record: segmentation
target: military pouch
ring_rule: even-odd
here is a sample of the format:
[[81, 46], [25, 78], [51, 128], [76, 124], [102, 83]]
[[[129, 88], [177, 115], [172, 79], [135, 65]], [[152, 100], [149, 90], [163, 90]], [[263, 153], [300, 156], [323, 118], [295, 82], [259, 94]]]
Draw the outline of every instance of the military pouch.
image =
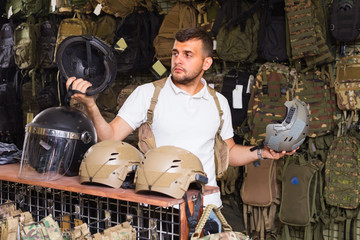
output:
[[129, 222], [124, 222], [122, 223], [105, 230], [103, 234], [104, 238], [109, 237], [106, 239], [124, 239], [135, 240], [136, 238], [136, 230], [131, 226]]
[[215, 161], [215, 165], [216, 175], [217, 179], [220, 179], [225, 173], [228, 167], [229, 163], [229, 149], [227, 145], [218, 132], [215, 137], [214, 154]]
[[139, 138], [138, 146], [140, 150], [144, 153], [145, 153], [151, 149], [156, 148], [156, 145], [155, 138], [150, 125], [148, 122], [144, 122], [139, 128], [138, 136]]
[[240, 192], [243, 203], [253, 206], [267, 207], [271, 205], [278, 195], [278, 190], [276, 182], [276, 161], [274, 160], [267, 159], [260, 162], [260, 166], [256, 166], [253, 164], [249, 164], [245, 165], [245, 174], [243, 183]]
[[296, 162], [297, 158], [295, 157], [289, 157], [285, 165], [283, 174], [282, 185], [282, 197], [280, 206], [279, 217], [280, 221], [286, 224], [294, 226], [307, 226], [311, 221], [315, 213], [316, 208], [315, 203], [315, 198], [318, 186], [319, 176], [318, 171], [323, 167], [323, 163], [317, 160], [312, 160], [312, 162], [300, 164]]
[[58, 29], [55, 23], [50, 21], [45, 21], [40, 24], [39, 29], [39, 39], [38, 43], [39, 55], [39, 66], [42, 68], [52, 68], [56, 67], [55, 63], [54, 62], [55, 48], [57, 36]]
[[51, 214], [41, 220], [43, 234], [48, 236], [50, 240], [63, 240], [62, 233], [58, 224], [53, 218]]
[[360, 55], [355, 55], [351, 56], [344, 57], [339, 60], [337, 64], [337, 71], [335, 83], [335, 90], [337, 97], [337, 104], [340, 110], [360, 110]]

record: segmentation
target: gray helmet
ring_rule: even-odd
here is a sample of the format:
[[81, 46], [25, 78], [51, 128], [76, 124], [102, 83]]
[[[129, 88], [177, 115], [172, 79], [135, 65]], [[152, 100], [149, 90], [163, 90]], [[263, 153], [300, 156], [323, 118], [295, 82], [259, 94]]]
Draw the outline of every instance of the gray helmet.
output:
[[[94, 145], [85, 153], [84, 158], [80, 166], [79, 174], [81, 183], [97, 183], [116, 188], [124, 187], [123, 184], [130, 173], [135, 171], [136, 167], [143, 161], [143, 154], [133, 146], [125, 142], [112, 140], [105, 140]], [[126, 184], [132, 184], [133, 182]]]
[[53, 180], [63, 175], [74, 176], [78, 174], [80, 164], [87, 149], [97, 142], [97, 137], [95, 128], [91, 120], [83, 113], [75, 108], [63, 107], [52, 107], [44, 110], [37, 115], [32, 122], [26, 125], [26, 131], [21, 162], [19, 177], [23, 178], [45, 180]]
[[266, 128], [266, 136], [264, 144], [277, 152], [286, 151], [291, 151], [295, 149], [301, 145], [304, 141], [307, 135], [309, 127], [309, 110], [306, 104], [302, 101], [298, 99], [294, 99], [291, 101], [286, 101], [284, 105], [287, 107], [287, 113], [285, 118], [282, 123], [274, 124], [268, 124]]
[[146, 152], [144, 161], [139, 166], [136, 173], [136, 185], [135, 192], [152, 191], [170, 196], [178, 199], [183, 197], [184, 194], [188, 189], [192, 182], [204, 191], [204, 187], [208, 180], [203, 168], [201, 161], [192, 153], [184, 149], [173, 146], [162, 146], [150, 150]]

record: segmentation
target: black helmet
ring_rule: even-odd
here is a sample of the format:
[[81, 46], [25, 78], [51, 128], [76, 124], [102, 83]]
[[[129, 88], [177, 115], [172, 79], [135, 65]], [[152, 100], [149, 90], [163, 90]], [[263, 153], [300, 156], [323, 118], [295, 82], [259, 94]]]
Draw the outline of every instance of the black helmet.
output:
[[21, 162], [19, 177], [43, 180], [53, 180], [60, 176], [66, 175], [71, 176], [78, 175], [79, 167], [85, 153], [92, 145], [96, 143], [97, 139], [96, 131], [92, 122], [86, 115], [77, 109], [66, 107], [53, 107], [44, 110], [35, 117], [32, 122], [26, 125], [25, 137]]
[[286, 101], [285, 105], [287, 108], [287, 113], [282, 123], [272, 124], [268, 124], [266, 128], [266, 136], [264, 144], [274, 150], [278, 152], [284, 151], [291, 151], [295, 149], [301, 145], [304, 141], [307, 135], [309, 127], [309, 110], [305, 102], [298, 99], [294, 99], [291, 101]]
[[56, 63], [61, 74], [66, 80], [70, 77], [74, 76], [77, 78], [82, 78], [92, 83], [92, 87], [87, 90], [86, 94], [91, 96], [101, 92], [111, 85], [116, 76], [117, 70], [116, 59], [113, 52], [113, 49], [101, 40], [93, 36], [87, 35], [78, 36], [76, 35], [65, 38], [59, 45], [56, 52]]

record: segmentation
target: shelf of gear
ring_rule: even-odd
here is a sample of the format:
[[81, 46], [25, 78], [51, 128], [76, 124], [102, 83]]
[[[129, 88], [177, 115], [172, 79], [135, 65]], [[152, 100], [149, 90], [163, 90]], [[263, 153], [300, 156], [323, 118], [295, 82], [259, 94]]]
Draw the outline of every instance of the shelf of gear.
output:
[[[57, 220], [63, 229], [69, 229], [86, 222], [91, 233], [101, 232], [107, 228], [121, 223], [125, 221], [130, 221], [137, 233], [137, 239], [188, 239], [188, 232], [184, 200], [167, 197], [163, 195], [149, 194], [136, 194], [133, 189], [115, 189], [107, 187], [91, 185], [81, 185], [79, 181], [79, 176], [71, 177], [63, 177], [54, 181], [38, 181], [18, 178], [19, 163], [2, 165], [0, 169], [0, 205], [8, 201], [13, 201], [16, 207], [24, 211], [30, 211], [33, 215], [35, 222], [50, 214]], [[191, 211], [199, 191], [191, 189], [187, 193], [189, 206]], [[216, 187], [206, 187], [205, 194], [211, 194], [220, 190]]]

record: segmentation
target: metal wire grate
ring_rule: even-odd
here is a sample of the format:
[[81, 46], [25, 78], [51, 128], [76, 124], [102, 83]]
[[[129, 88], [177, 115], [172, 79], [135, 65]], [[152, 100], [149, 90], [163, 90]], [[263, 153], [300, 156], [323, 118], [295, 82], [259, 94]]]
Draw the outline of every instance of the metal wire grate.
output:
[[180, 212], [177, 208], [171, 207], [166, 208], [162, 207], [139, 203], [108, 198], [85, 194], [66, 191], [6, 181], [0, 181], [0, 193], [1, 205], [9, 200], [14, 202], [17, 209], [31, 212], [35, 221], [39, 221], [50, 213], [63, 229], [72, 228], [86, 222], [92, 234], [103, 231], [107, 228], [121, 223], [125, 221], [130, 221], [137, 232], [137, 239], [180, 239]]

